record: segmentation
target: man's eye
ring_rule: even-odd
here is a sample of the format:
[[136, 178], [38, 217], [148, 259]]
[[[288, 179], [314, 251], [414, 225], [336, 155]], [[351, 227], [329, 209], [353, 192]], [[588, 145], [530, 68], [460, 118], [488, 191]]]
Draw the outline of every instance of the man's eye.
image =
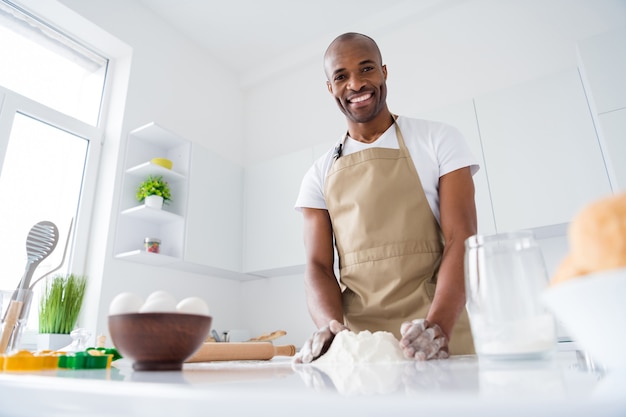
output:
[[366, 66], [368, 67], [364, 67], [362, 70], [363, 72], [367, 72], [372, 70], [375, 68], [371, 66]]
[[344, 79], [345, 79], [345, 75], [338, 75], [333, 79], [336, 81], [340, 81]]

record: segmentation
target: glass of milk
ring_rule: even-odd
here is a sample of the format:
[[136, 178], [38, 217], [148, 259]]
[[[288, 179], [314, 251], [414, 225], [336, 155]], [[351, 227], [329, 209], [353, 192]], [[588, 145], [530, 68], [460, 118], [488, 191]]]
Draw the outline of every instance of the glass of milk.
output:
[[474, 235], [465, 241], [465, 278], [467, 306], [477, 356], [492, 359], [536, 359], [546, 356], [555, 350], [557, 336], [555, 319], [544, 307], [540, 296], [549, 281], [542, 253], [531, 231], [518, 232], [492, 235]]

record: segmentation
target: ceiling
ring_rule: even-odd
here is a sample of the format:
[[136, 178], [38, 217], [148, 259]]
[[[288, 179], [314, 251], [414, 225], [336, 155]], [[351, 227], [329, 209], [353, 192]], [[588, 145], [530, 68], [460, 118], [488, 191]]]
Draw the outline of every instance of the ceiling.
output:
[[[280, 72], [317, 60], [321, 63], [322, 54], [329, 43], [339, 34], [350, 31], [362, 32], [377, 38], [411, 24], [427, 23], [431, 17], [458, 8], [456, 26], [452, 28], [458, 45], [463, 45], [466, 36], [485, 34], [478, 43], [484, 48], [487, 41], [493, 48], [508, 42], [515, 46], [527, 38], [542, 39], [546, 42], [559, 42], [587, 37], [595, 28], [610, 25], [612, 9], [625, 0], [510, 0], [506, 1], [498, 0], [134, 0], [170, 24], [185, 36], [202, 47], [220, 63], [238, 75], [242, 87], [251, 86]], [[458, 7], [476, 4], [473, 14], [465, 15], [471, 9]], [[517, 50], [517, 54], [523, 55], [524, 50]], [[616, 16], [616, 21], [622, 21], [620, 16]]]
[[269, 73], [311, 57], [311, 52], [315, 50], [320, 57], [328, 43], [336, 36], [346, 31], [364, 31], [373, 36], [383, 33], [412, 16], [449, 6], [467, 0], [242, 0], [136, 0], [171, 24], [189, 38], [202, 46], [219, 61], [238, 74], [243, 84], [252, 83]]

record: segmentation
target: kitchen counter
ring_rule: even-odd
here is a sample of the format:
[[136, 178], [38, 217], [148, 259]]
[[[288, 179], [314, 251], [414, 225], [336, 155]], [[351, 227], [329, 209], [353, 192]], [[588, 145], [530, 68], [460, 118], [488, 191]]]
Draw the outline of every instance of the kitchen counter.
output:
[[269, 361], [235, 361], [185, 364], [182, 371], [154, 372], [134, 372], [130, 362], [123, 359], [107, 370], [65, 370], [19, 373], [0, 373], [0, 416], [139, 416], [230, 415], [311, 416], [338, 415], [353, 416], [386, 415], [469, 416], [626, 416], [626, 403], [623, 394], [626, 383], [626, 372], [606, 372], [590, 369], [581, 362], [573, 351], [556, 353], [548, 359], [539, 361], [484, 361], [472, 356], [459, 356], [446, 360], [376, 365], [337, 366], [326, 369], [313, 365], [292, 365], [291, 358], [277, 357]]

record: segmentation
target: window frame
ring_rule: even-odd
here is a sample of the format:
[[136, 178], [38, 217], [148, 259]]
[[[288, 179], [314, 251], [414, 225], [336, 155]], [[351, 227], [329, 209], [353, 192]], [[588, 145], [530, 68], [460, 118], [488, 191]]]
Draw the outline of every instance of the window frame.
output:
[[103, 131], [102, 127], [95, 127], [0, 86], [0, 174], [3, 166], [12, 128], [16, 113], [20, 113], [39, 121], [80, 137], [88, 141], [88, 146], [78, 205], [77, 217], [74, 221], [72, 245], [68, 250], [68, 256], [66, 260], [67, 269], [79, 273], [84, 270], [87, 257], [87, 250], [89, 239], [89, 232], [94, 204], [99, 167], [100, 156], [102, 145]]
[[[81, 217], [73, 244], [78, 250], [74, 253], [73, 262], [90, 279], [79, 319], [80, 327], [102, 331], [107, 327], [100, 311], [105, 272], [112, 257], [112, 244], [109, 239], [112, 226], [111, 219], [112, 202], [116, 200], [116, 191], [121, 181], [121, 175], [119, 171], [119, 158], [126, 135], [126, 111], [133, 58], [133, 48], [126, 42], [66, 5], [57, 1], [43, 2], [39, 0], [9, 0], [13, 3], [62, 32], [67, 34], [108, 59], [108, 64], [102, 99], [99, 124], [96, 128], [101, 134], [100, 140], [98, 165], [90, 167], [96, 172], [90, 171], [85, 177], [85, 192], [81, 197], [93, 209], [85, 212], [90, 215]], [[33, 344], [35, 335], [25, 334], [23, 340], [26, 349]], [[0, 157], [4, 158], [3, 146], [0, 142]], [[94, 142], [92, 152], [97, 150]]]

